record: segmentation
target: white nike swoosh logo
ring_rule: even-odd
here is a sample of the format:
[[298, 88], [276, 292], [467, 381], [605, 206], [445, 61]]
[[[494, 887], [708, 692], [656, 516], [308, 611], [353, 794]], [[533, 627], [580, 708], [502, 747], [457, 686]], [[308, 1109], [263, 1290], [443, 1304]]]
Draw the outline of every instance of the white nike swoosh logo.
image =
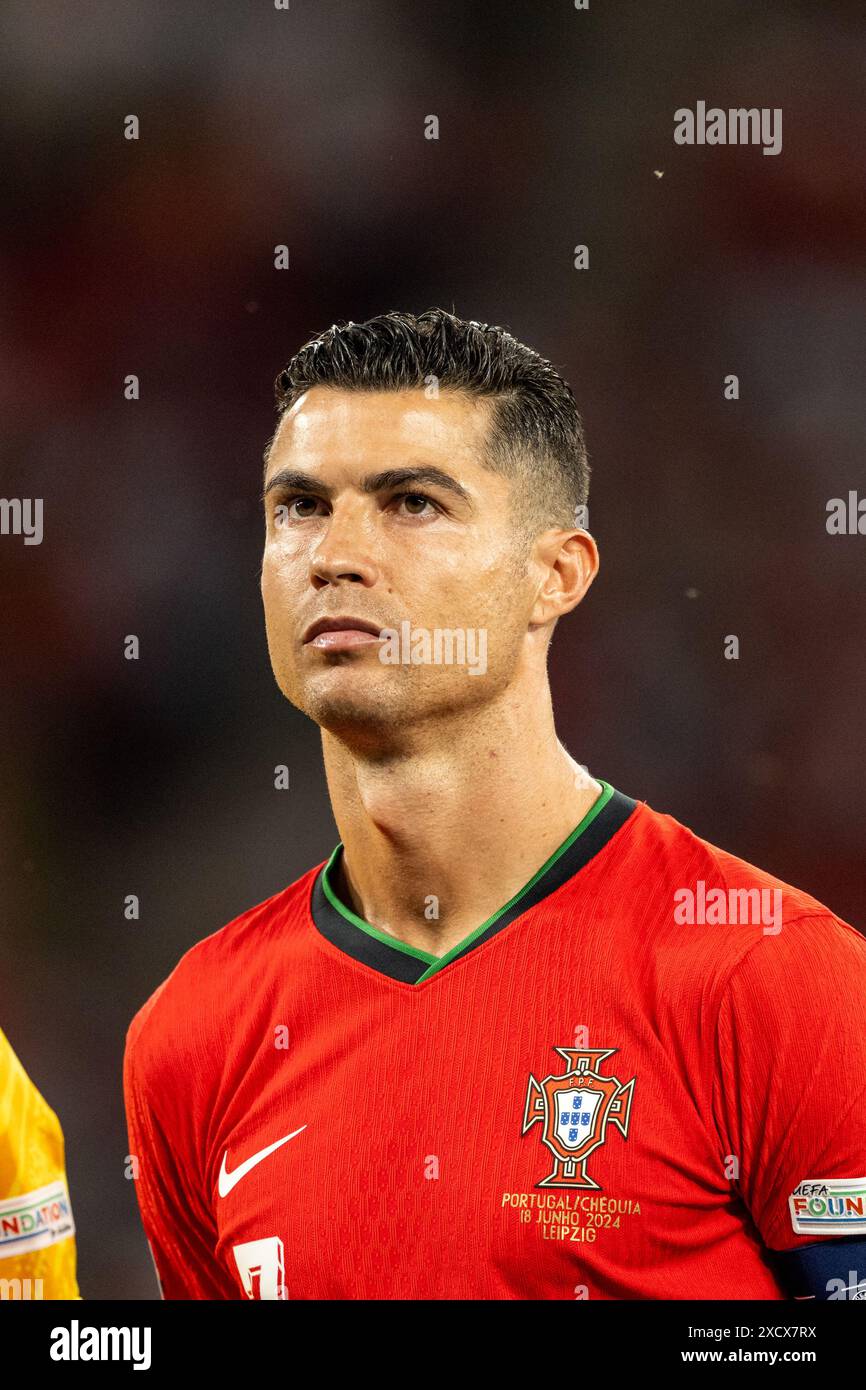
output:
[[307, 1127], [305, 1124], [292, 1133], [285, 1136], [247, 1159], [231, 1172], [227, 1171], [226, 1162], [229, 1151], [224, 1152], [221, 1168], [218, 1179], [218, 1193], [220, 1198], [226, 1197], [240, 1180], [245, 1176], [260, 1162]]

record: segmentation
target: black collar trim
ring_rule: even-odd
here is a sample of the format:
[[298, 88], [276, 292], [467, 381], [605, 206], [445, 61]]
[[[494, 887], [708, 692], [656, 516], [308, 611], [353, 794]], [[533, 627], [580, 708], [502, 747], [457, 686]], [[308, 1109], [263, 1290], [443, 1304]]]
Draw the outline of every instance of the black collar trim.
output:
[[482, 932], [477, 929], [444, 956], [439, 958], [386, 937], [368, 924], [364, 924], [345, 904], [339, 903], [334, 893], [332, 876], [326, 877], [343, 852], [340, 844], [316, 876], [311, 890], [310, 909], [314, 926], [333, 945], [354, 959], [395, 980], [411, 984], [419, 984], [488, 941], [517, 918], [536, 906], [566, 883], [598, 854], [634, 812], [638, 803], [602, 781], [601, 809], [593, 816], [593, 807], [585, 820], [592, 818], [582, 831], [578, 826], [548, 868], [542, 871], [502, 909], [491, 917]]

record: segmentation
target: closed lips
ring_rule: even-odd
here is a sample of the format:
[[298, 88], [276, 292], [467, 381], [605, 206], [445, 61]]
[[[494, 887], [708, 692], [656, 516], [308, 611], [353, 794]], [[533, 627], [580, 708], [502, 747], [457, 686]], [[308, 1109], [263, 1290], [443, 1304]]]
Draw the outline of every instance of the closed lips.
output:
[[325, 632], [348, 631], [354, 630], [365, 632], [379, 636], [382, 630], [381, 626], [363, 619], [346, 616], [347, 617], [321, 618], [310, 625], [305, 632], [303, 642], [309, 642], [319, 635]]

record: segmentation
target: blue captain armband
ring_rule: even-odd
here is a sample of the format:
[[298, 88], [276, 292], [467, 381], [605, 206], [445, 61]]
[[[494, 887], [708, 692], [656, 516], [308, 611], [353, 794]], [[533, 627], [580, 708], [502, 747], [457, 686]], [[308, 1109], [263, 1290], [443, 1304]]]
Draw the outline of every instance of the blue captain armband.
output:
[[791, 1299], [842, 1300], [866, 1301], [866, 1238], [835, 1238], [787, 1251], [767, 1251], [778, 1278]]

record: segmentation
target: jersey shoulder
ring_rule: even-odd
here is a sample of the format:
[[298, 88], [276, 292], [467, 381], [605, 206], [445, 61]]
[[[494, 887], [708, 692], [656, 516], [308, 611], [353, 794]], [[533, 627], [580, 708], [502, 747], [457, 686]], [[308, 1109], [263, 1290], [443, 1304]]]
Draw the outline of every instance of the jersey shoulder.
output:
[[291, 884], [237, 916], [221, 928], [193, 944], [135, 1014], [126, 1034], [125, 1071], [134, 1057], [137, 1069], [152, 1071], [164, 1058], [175, 1072], [183, 1057], [200, 1054], [209, 1029], [228, 1028], [236, 1016], [248, 1009], [251, 997], [261, 990], [276, 956], [285, 957], [293, 937], [297, 940], [302, 930], [312, 884], [322, 865], [317, 865]]
[[[726, 907], [730, 918], [735, 908], [746, 909], [750, 903], [757, 909], [759, 899], [733, 895], [764, 891], [764, 905], [780, 911], [780, 923], [787, 925], [800, 918], [827, 918], [839, 922], [856, 936], [861, 936], [850, 924], [845, 923], [826, 905], [806, 891], [700, 836], [671, 815], [657, 811], [645, 802], [640, 802], [632, 818], [632, 850], [635, 872], [643, 876], [649, 871], [657, 889], [667, 888], [675, 892], [687, 888], [697, 893], [702, 884], [702, 893], [694, 908], [708, 911], [707, 893], [720, 890], [728, 896], [726, 905], [718, 897], [713, 901], [721, 918]], [[668, 899], [663, 895], [659, 900], [667, 905]]]
[[607, 870], [615, 887], [611, 921], [621, 938], [620, 943], [639, 963], [633, 967], [671, 997], [682, 1003], [696, 995], [716, 1006], [734, 972], [743, 967], [749, 974], [788, 984], [800, 961], [813, 965], [823, 953], [827, 969], [842, 970], [850, 961], [859, 973], [866, 958], [866, 937], [813, 895], [700, 836], [672, 816], [641, 802], [619, 833], [619, 851]]

